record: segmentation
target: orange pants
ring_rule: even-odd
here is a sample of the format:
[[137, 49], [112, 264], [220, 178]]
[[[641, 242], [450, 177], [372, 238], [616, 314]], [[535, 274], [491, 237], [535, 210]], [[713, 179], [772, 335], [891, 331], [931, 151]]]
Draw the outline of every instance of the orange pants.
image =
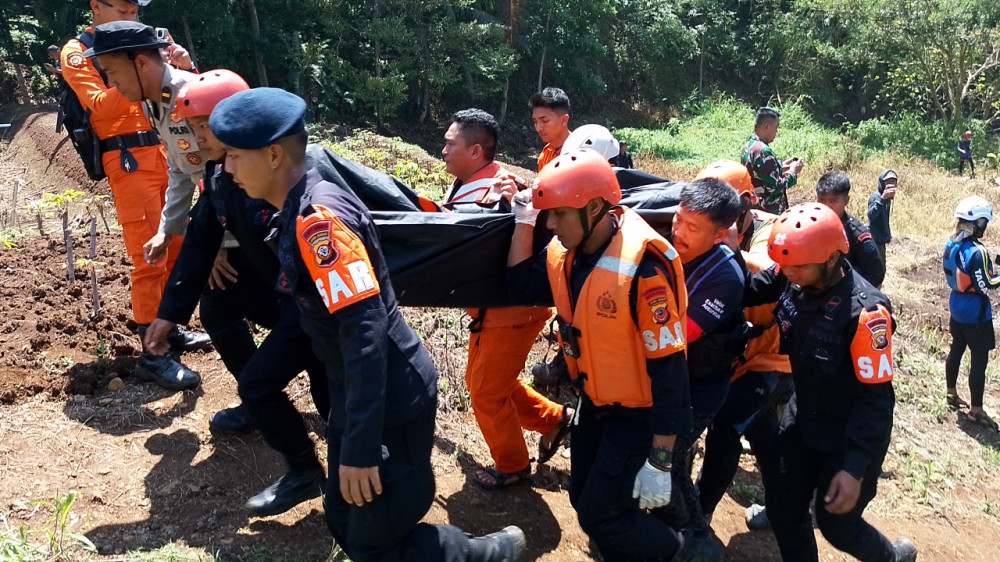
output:
[[155, 319], [168, 277], [180, 250], [183, 238], [176, 235], [168, 249], [166, 258], [153, 265], [147, 264], [143, 257], [143, 246], [158, 230], [168, 182], [165, 152], [161, 145], [130, 149], [138, 164], [138, 168], [129, 174], [121, 169], [119, 151], [112, 151], [103, 155], [103, 161], [113, 195], [119, 223], [122, 228], [126, 249], [133, 262], [131, 294], [132, 308], [135, 321], [139, 324], [149, 324]]
[[518, 378], [536, 338], [545, 325], [548, 317], [542, 317], [514, 327], [485, 327], [480, 331], [470, 334], [469, 350], [466, 380], [474, 413], [498, 470], [505, 473], [517, 472], [531, 466], [522, 428], [544, 434], [555, 430], [562, 417], [562, 406], [550, 400], [528, 386]]

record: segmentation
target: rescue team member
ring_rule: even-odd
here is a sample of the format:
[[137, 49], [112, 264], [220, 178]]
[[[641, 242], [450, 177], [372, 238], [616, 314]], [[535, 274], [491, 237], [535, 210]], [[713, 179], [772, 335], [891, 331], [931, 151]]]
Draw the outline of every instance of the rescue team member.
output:
[[993, 216], [991, 204], [981, 197], [973, 196], [963, 199], [956, 208], [954, 216], [958, 219], [955, 233], [947, 242], [944, 249], [943, 266], [946, 280], [951, 290], [949, 303], [950, 315], [950, 331], [953, 339], [946, 362], [947, 403], [956, 409], [970, 405], [958, 396], [957, 387], [958, 375], [966, 348], [971, 352], [969, 383], [971, 406], [967, 416], [967, 420], [997, 430], [997, 424], [982, 410], [989, 351], [995, 347], [995, 335], [992, 320], [992, 307], [987, 292], [1000, 287], [1000, 275], [980, 240]]
[[330, 474], [324, 500], [327, 523], [336, 541], [353, 561], [386, 560], [524, 561], [527, 553], [523, 532], [514, 525], [482, 538], [470, 538], [455, 526], [419, 523], [434, 498], [434, 479], [430, 459], [434, 436], [438, 376], [424, 347], [400, 314], [374, 222], [361, 202], [343, 189], [322, 180], [315, 170], [306, 171], [305, 101], [293, 94], [273, 88], [257, 88], [235, 94], [219, 103], [209, 119], [212, 132], [226, 148], [226, 169], [251, 198], [265, 200], [280, 211], [276, 235], [280, 268], [276, 289], [293, 297], [301, 313], [301, 325], [326, 368], [332, 405], [327, 437]]
[[878, 179], [876, 192], [871, 195], [868, 202], [868, 227], [877, 246], [883, 264], [887, 264], [886, 257], [886, 246], [891, 240], [890, 218], [892, 205], [896, 193], [898, 182], [898, 175], [892, 170], [884, 170]]
[[158, 231], [143, 247], [146, 262], [161, 260], [175, 236], [183, 236], [195, 187], [202, 179], [205, 163], [190, 125], [175, 112], [177, 93], [183, 85], [197, 78], [196, 74], [174, 68], [163, 61], [160, 50], [172, 44], [157, 37], [154, 28], [137, 22], [119, 21], [96, 26], [94, 48], [85, 53], [85, 57], [95, 57], [107, 78], [107, 83], [132, 102], [142, 102], [144, 112], [157, 131], [166, 149], [169, 181]]
[[[163, 290], [181, 244], [180, 240], [168, 247], [165, 259], [159, 263], [148, 263], [143, 256], [143, 245], [158, 232], [168, 182], [165, 150], [138, 103], [132, 102], [117, 89], [106, 85], [93, 60], [84, 56], [85, 46], [76, 38], [67, 41], [61, 52], [63, 77], [88, 111], [94, 131], [101, 140], [102, 162], [112, 193], [127, 252], [133, 261], [131, 299], [133, 315], [141, 330], [155, 319]], [[143, 350], [135, 370], [136, 377], [151, 380], [168, 389], [180, 390], [197, 388], [201, 377], [179, 364], [169, 353], [158, 357]], [[139, 5], [147, 5], [149, 0], [90, 0], [90, 8], [93, 13], [93, 24], [85, 32], [93, 37], [95, 26], [118, 21], [135, 21]], [[170, 333], [168, 340], [175, 351], [203, 348], [209, 340], [207, 336], [178, 328]], [[167, 47], [172, 64], [182, 68], [191, 68], [188, 52], [177, 45]]]
[[725, 401], [735, 364], [745, 350], [748, 330], [742, 310], [743, 292], [746, 278], [741, 258], [723, 243], [741, 212], [740, 197], [731, 185], [720, 179], [705, 177], [684, 185], [680, 190], [679, 202], [672, 224], [672, 242], [683, 266], [688, 302], [686, 322], [688, 371], [690, 380], [690, 399], [693, 421], [691, 430], [679, 433], [674, 448], [673, 474], [680, 487], [683, 504], [663, 511], [668, 520], [687, 525], [694, 535], [707, 540], [711, 533], [699, 501], [698, 491], [691, 479], [692, 450]]
[[[473, 410], [496, 466], [476, 471], [473, 482], [486, 489], [495, 490], [516, 482], [523, 482], [530, 476], [531, 466], [522, 428], [538, 432], [543, 436], [539, 446], [539, 462], [546, 462], [555, 451], [573, 413], [573, 409], [554, 403], [519, 379], [527, 357], [539, 333], [551, 316], [549, 309], [537, 306], [468, 310], [472, 318], [466, 378]], [[493, 116], [479, 109], [466, 109], [455, 114], [446, 133], [442, 155], [447, 171], [455, 177], [445, 206], [455, 208], [467, 206], [497, 206], [488, 201], [500, 179], [524, 184], [494, 161], [500, 128]]]
[[[282, 454], [289, 471], [284, 476], [247, 502], [247, 509], [256, 516], [276, 515], [319, 495], [325, 484], [325, 472], [318, 460], [303, 419], [284, 392], [288, 382], [304, 369], [309, 373], [313, 400], [323, 420], [329, 416], [329, 401], [325, 369], [313, 353], [310, 340], [302, 331], [299, 312], [291, 297], [274, 292], [279, 268], [278, 258], [265, 241], [277, 209], [262, 199], [252, 199], [239, 188], [222, 166], [226, 151], [209, 129], [209, 116], [218, 102], [249, 87], [239, 75], [227, 70], [208, 71], [184, 86], [177, 96], [177, 113], [193, 126], [200, 150], [208, 160], [204, 190], [191, 213], [191, 219], [175, 269], [171, 275], [157, 317], [146, 333], [147, 346], [155, 352], [164, 350], [163, 339], [170, 327], [189, 318], [201, 296], [202, 318], [228, 369], [235, 375], [243, 405], [218, 412], [208, 421], [212, 430], [238, 432], [258, 427], [267, 444]], [[247, 320], [270, 329], [259, 348], [255, 345]], [[216, 251], [228, 231], [240, 246], [217, 251], [226, 255], [219, 260]], [[201, 293], [207, 283], [215, 288]]]
[[796, 185], [798, 175], [804, 167], [803, 159], [796, 157], [782, 163], [776, 156], [770, 146], [775, 140], [780, 124], [781, 113], [771, 107], [762, 107], [756, 112], [754, 131], [743, 150], [741, 162], [748, 170], [757, 194], [761, 201], [761, 208], [768, 212], [777, 214], [788, 208], [787, 190]]
[[832, 209], [841, 221], [849, 240], [849, 250], [846, 257], [856, 272], [877, 288], [881, 286], [885, 275], [885, 266], [871, 233], [866, 226], [846, 211], [850, 198], [850, 181], [846, 175], [838, 171], [832, 171], [822, 175], [816, 186], [816, 201]]
[[[762, 473], [768, 469], [766, 461], [770, 455], [770, 442], [778, 427], [777, 405], [786, 400], [791, 388], [790, 367], [787, 356], [778, 353], [779, 333], [774, 314], [774, 303], [744, 309], [746, 320], [754, 326], [742, 360], [737, 365], [724, 403], [715, 416], [706, 434], [702, 467], [697, 481], [700, 507], [709, 523], [716, 508], [736, 474], [743, 449], [740, 438], [746, 436]], [[716, 178], [733, 186], [739, 194], [741, 207], [740, 215], [736, 222], [738, 235], [735, 251], [740, 251], [749, 271], [754, 273], [769, 268], [773, 263], [767, 255], [767, 242], [775, 216], [753, 208], [758, 202], [748, 173], [742, 165], [733, 161], [720, 161], [710, 165], [699, 173], [698, 178]]]
[[964, 166], [967, 161], [969, 163], [971, 171], [970, 179], [975, 179], [975, 167], [973, 157], [973, 152], [971, 146], [972, 132], [967, 130], [957, 144], [957, 148], [959, 159], [959, 175], [964, 174]]
[[538, 170], [540, 171], [550, 162], [560, 155], [562, 147], [571, 132], [568, 126], [571, 108], [570, 100], [562, 88], [548, 87], [539, 92], [534, 93], [529, 100], [529, 107], [532, 112], [532, 119], [535, 130], [541, 140], [546, 143], [538, 159]]
[[825, 539], [834, 547], [858, 559], [875, 562], [913, 562], [918, 554], [912, 542], [904, 538], [892, 543], [862, 518], [863, 510], [875, 496], [892, 429], [895, 398], [893, 388], [892, 337], [895, 326], [889, 300], [858, 274], [845, 257], [850, 247], [840, 219], [829, 208], [816, 202], [794, 206], [776, 219], [769, 238], [768, 253], [777, 266], [755, 274], [748, 285], [746, 304], [750, 306], [777, 301], [776, 314], [781, 333], [781, 350], [789, 356], [796, 391], [784, 414], [770, 462], [774, 469], [765, 473], [767, 512], [784, 561], [818, 561], [818, 552], [808, 506], [814, 498], [816, 522]]
[[[622, 197], [614, 172], [606, 159], [590, 150], [561, 155], [542, 169], [532, 189], [520, 192], [512, 198], [516, 222], [507, 263], [513, 296], [529, 302], [553, 296], [558, 314], [560, 346], [566, 356], [570, 375], [581, 389], [581, 403], [571, 443], [570, 499], [583, 530], [592, 538], [605, 561], [648, 559], [703, 560], [704, 541], [685, 540], [660, 519], [646, 510], [670, 504], [672, 452], [677, 435], [691, 430], [684, 328], [687, 300], [679, 258], [673, 247], [631, 210], [616, 206]], [[545, 253], [533, 256], [532, 239], [539, 210], [547, 210], [546, 226], [556, 234]]]

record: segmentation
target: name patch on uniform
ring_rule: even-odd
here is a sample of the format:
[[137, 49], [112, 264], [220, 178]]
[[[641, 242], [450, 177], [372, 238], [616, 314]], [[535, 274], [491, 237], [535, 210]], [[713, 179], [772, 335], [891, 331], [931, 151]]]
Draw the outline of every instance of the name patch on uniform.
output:
[[180, 135], [191, 134], [191, 130], [186, 126], [169, 126], [168, 130], [171, 135]]

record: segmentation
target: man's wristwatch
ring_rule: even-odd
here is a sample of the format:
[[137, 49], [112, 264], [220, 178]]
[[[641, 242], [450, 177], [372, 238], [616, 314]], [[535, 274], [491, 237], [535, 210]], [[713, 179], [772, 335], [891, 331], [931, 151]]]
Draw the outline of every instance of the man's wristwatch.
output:
[[665, 447], [655, 447], [651, 449], [647, 460], [656, 468], [665, 472], [670, 472], [672, 469], [672, 450]]

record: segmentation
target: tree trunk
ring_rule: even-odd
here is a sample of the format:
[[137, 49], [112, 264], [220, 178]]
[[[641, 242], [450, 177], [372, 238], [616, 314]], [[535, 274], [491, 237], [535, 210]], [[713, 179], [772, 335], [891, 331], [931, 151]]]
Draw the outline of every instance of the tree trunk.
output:
[[195, 53], [194, 44], [187, 16], [182, 14], [181, 16], [185, 37], [186, 44], [185, 46], [189, 53], [193, 63], [196, 63], [197, 58]]
[[[382, 78], [381, 65], [381, 43], [380, 39], [376, 38], [373, 45], [374, 51], [374, 74], [376, 79]], [[380, 0], [372, 0], [373, 18], [373, 22], [377, 22], [381, 16], [381, 5]], [[376, 105], [376, 125], [379, 131], [383, 131], [383, 124], [382, 115], [380, 109]]]
[[14, 61], [13, 65], [16, 72], [18, 87], [20, 93], [18, 97], [20, 103], [27, 104], [31, 102], [30, 92], [27, 85], [22, 67], [22, 66]]
[[509, 84], [510, 80], [509, 77], [505, 79], [505, 84], [502, 97], [501, 105], [499, 113], [499, 122], [502, 126], [505, 122], [506, 113], [508, 108], [509, 88]]
[[254, 0], [246, 0], [249, 12], [251, 28], [254, 38], [254, 46], [253, 48], [260, 84], [263, 88], [269, 86], [266, 70], [264, 64], [264, 58], [258, 47], [260, 39], [260, 29], [257, 11]]

